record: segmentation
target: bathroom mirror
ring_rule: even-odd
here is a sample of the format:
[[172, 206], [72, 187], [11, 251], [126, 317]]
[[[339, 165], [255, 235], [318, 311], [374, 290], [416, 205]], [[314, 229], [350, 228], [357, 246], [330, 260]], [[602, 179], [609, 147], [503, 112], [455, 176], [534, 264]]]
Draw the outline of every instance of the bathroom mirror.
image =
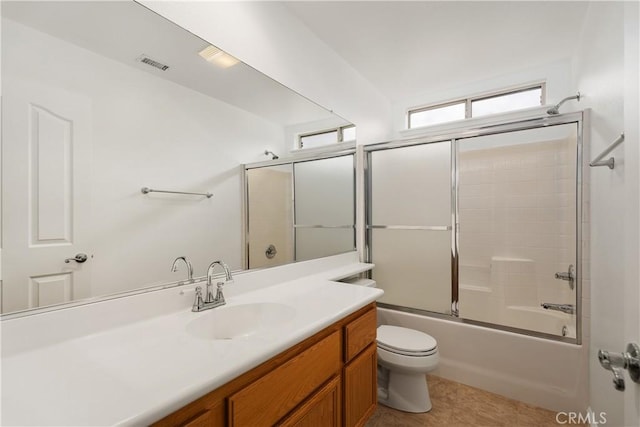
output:
[[[99, 2], [2, 2], [2, 314], [120, 293], [187, 280], [186, 268], [170, 271], [175, 257], [185, 256], [194, 264], [194, 277], [203, 276], [211, 260], [223, 259], [236, 271], [245, 267], [242, 164], [264, 160], [265, 148], [280, 153], [288, 151], [294, 142], [284, 139], [295, 129], [317, 130], [318, 125], [344, 126], [348, 122], [295, 93], [197, 37], [133, 1]], [[168, 191], [200, 194], [175, 194]]]
[[354, 154], [345, 155], [257, 167], [248, 165], [246, 170], [247, 192], [247, 265], [251, 268], [269, 267], [295, 261], [301, 261], [338, 254], [355, 250], [355, 173]]

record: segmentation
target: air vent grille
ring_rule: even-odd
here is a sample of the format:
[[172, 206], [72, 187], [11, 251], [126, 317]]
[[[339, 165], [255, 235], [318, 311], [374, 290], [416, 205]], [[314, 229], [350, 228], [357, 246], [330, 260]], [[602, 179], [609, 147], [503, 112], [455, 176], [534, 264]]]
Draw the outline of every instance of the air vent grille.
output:
[[141, 62], [161, 70], [166, 71], [169, 67], [170, 66], [161, 63], [155, 60], [154, 60], [143, 54], [137, 59]]

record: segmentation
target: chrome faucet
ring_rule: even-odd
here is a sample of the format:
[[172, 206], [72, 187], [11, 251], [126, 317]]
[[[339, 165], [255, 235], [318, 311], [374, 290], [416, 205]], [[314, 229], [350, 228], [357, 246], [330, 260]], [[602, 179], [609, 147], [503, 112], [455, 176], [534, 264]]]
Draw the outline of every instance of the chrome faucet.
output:
[[179, 261], [183, 261], [185, 264], [187, 268], [187, 273], [188, 279], [186, 283], [192, 283], [193, 281], [193, 268], [191, 263], [183, 256], [179, 257], [177, 257], [174, 261], [171, 268], [171, 272], [175, 272], [179, 271], [177, 265]]
[[[214, 261], [209, 266], [207, 272], [207, 283], [206, 296], [203, 300], [202, 293], [202, 288], [199, 286], [195, 288], [196, 294], [194, 303], [191, 311], [197, 312], [206, 310], [221, 306], [226, 303], [223, 293], [223, 286], [228, 283], [233, 283], [233, 280], [231, 272], [227, 264], [222, 261]], [[214, 268], [219, 265], [224, 269], [225, 277], [225, 282], [217, 282], [215, 297], [213, 293], [213, 285], [212, 281]]]
[[564, 304], [546, 303], [542, 303], [541, 306], [545, 309], [553, 310], [556, 311], [560, 311], [569, 314], [574, 314], [575, 312], [575, 306], [572, 304]]

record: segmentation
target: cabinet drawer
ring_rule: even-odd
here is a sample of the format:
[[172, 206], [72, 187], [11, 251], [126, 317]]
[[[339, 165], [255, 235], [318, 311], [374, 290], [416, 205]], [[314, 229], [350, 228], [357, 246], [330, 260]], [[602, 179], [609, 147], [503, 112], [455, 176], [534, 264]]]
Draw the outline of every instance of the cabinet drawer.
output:
[[234, 427], [272, 425], [293, 409], [304, 400], [313, 392], [341, 369], [341, 339], [340, 332], [336, 331], [319, 342], [233, 395], [229, 399], [229, 422]]
[[345, 361], [348, 362], [370, 344], [376, 340], [376, 330], [377, 326], [376, 319], [376, 309], [373, 308], [361, 316], [349, 323], [345, 328]]
[[320, 426], [327, 427], [338, 427], [341, 423], [341, 398], [340, 393], [341, 385], [340, 378], [338, 375], [314, 394], [279, 425], [282, 427], [316, 427]]

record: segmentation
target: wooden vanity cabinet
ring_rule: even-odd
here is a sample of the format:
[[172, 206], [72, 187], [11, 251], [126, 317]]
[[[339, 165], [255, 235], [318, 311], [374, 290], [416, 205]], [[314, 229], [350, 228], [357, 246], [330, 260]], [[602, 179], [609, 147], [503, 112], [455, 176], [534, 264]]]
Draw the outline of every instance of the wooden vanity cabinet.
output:
[[376, 362], [376, 312], [374, 302], [323, 330], [228, 383], [160, 420], [153, 426], [182, 426], [195, 427], [214, 426], [253, 427], [274, 425], [303, 427], [362, 426], [373, 413], [377, 405]]

